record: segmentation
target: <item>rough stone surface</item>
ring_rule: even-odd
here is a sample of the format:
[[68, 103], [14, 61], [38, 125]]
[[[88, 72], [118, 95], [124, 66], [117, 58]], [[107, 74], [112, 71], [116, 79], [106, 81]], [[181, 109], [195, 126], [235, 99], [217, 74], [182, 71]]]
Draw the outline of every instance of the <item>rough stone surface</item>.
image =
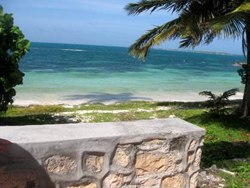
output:
[[194, 162], [194, 166], [198, 167], [200, 164], [201, 160], [202, 152], [201, 148], [197, 148], [199, 149], [197, 150]]
[[142, 187], [149, 187], [154, 188], [158, 187], [158, 181], [160, 181], [156, 179], [152, 179], [150, 178], [149, 180], [145, 181], [142, 185]]
[[216, 174], [218, 169], [216, 171], [212, 171], [209, 169], [205, 169], [200, 172], [197, 178], [197, 186], [201, 188], [218, 188], [222, 188], [226, 187], [226, 183], [225, 179], [222, 178]]
[[49, 157], [45, 162], [46, 168], [48, 172], [58, 174], [65, 174], [67, 173], [76, 171], [77, 167], [75, 160], [74, 160], [69, 157], [56, 155], [56, 156]]
[[159, 186], [159, 179], [153, 178], [150, 177], [150, 178], [140, 180], [136, 180], [137, 187], [148, 188], [158, 188]]
[[187, 142], [187, 137], [185, 136], [179, 136], [181, 137], [174, 138], [171, 140], [170, 145], [170, 150], [173, 151], [178, 150], [176, 151], [181, 151], [183, 152], [185, 150]]
[[74, 186], [69, 186], [66, 188], [97, 188], [97, 185], [94, 183], [85, 183], [85, 184]]
[[161, 172], [168, 171], [170, 172], [174, 170], [175, 166], [175, 156], [173, 155], [168, 155], [160, 153], [141, 153], [143, 154], [138, 154], [136, 157], [136, 163], [135, 165], [136, 175], [143, 175], [152, 173], [157, 172]]
[[190, 187], [188, 188], [196, 188], [197, 186], [197, 178], [199, 173], [197, 172], [196, 172], [191, 176], [190, 181]]
[[197, 142], [195, 141], [197, 140], [192, 140], [189, 146], [189, 150], [191, 150], [195, 148]]
[[191, 152], [189, 152], [188, 155], [188, 163], [191, 163], [194, 159], [195, 153]]
[[115, 163], [123, 167], [127, 167], [130, 164], [131, 160], [130, 153], [132, 149], [133, 146], [131, 145], [119, 145], [116, 150], [115, 156], [114, 159]]
[[130, 183], [132, 179], [131, 176], [127, 176], [120, 174], [111, 174], [109, 175], [105, 178], [104, 183], [106, 188], [117, 188], [121, 187], [126, 184]]
[[[9, 149], [8, 154], [0, 152], [0, 187], [6, 188], [10, 187], [25, 188], [27, 187], [32, 188], [98, 188], [150, 188], [169, 187], [173, 188], [180, 187], [190, 187], [186, 183], [192, 182], [191, 186], [195, 185], [196, 180], [196, 176], [191, 174], [199, 170], [199, 166], [201, 154], [200, 141], [206, 131], [191, 124], [177, 118], [173, 119], [167, 119], [140, 121], [130, 122], [56, 125], [30, 126], [10, 126], [0, 127], [0, 137], [16, 143], [8, 145]], [[193, 139], [198, 143], [192, 144]], [[193, 147], [189, 150], [190, 142]], [[16, 174], [16, 170], [22, 171]]]
[[138, 145], [138, 148], [141, 150], [147, 151], [159, 149], [165, 149], [166, 151], [170, 149], [169, 148], [167, 144], [166, 145], [166, 140], [154, 139], [155, 140], [146, 141], [145, 140], [142, 144]]
[[162, 182], [162, 188], [181, 188], [184, 183], [184, 175], [182, 174], [179, 174], [169, 177], [164, 178]]
[[189, 174], [193, 172], [193, 165], [190, 164], [189, 166], [188, 164], [187, 171]]
[[86, 159], [86, 166], [88, 170], [94, 172], [98, 172], [102, 171], [103, 167], [104, 158], [103, 156], [89, 155], [88, 155]]
[[0, 128], [0, 136], [2, 139], [6, 139], [16, 143], [30, 143], [55, 142], [69, 140], [71, 140], [101, 138], [116, 137], [121, 137], [137, 135], [141, 135], [143, 140], [146, 139], [145, 135], [153, 135], [151, 134], [165, 135], [169, 134], [173, 135], [186, 133], [199, 132], [204, 135], [205, 130], [190, 123], [188, 123], [183, 120], [176, 118], [168, 118], [166, 119], [149, 120], [145, 120], [130, 122], [96, 123], [64, 124], [51, 125], [33, 126], [26, 126], [22, 127], [18, 126], [5, 126]]

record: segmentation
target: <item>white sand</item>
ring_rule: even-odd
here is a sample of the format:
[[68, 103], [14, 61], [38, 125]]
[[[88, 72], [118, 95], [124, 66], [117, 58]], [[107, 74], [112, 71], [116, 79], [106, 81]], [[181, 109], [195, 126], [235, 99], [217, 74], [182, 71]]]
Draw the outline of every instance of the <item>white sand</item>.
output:
[[[71, 106], [73, 105], [77, 105], [85, 103], [97, 103], [97, 102], [105, 104], [111, 104], [119, 102], [132, 101], [160, 101], [158, 102], [167, 101], [175, 101], [186, 102], [203, 101], [208, 98], [200, 96], [196, 93], [179, 93], [153, 94], [155, 95], [145, 93], [141, 94], [133, 94], [128, 93], [119, 94], [97, 93], [81, 95], [61, 96], [49, 95], [45, 95], [37, 96], [33, 97], [21, 96], [17, 93], [17, 97], [15, 99], [14, 105], [24, 106], [35, 105], [51, 105], [62, 104]], [[243, 99], [243, 93], [237, 93], [236, 95], [229, 99]]]

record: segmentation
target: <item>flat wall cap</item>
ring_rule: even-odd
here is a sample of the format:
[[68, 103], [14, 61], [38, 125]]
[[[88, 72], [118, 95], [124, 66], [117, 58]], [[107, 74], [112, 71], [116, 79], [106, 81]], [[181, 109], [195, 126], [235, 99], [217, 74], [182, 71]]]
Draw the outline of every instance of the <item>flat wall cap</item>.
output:
[[126, 122], [118, 122], [96, 123], [90, 123], [68, 124], [44, 125], [16, 126], [0, 126], [0, 138], [8, 140], [14, 143], [35, 143], [61, 141], [71, 140], [86, 139], [118, 137], [135, 136], [145, 135], [166, 134], [170, 134], [185, 135], [199, 132], [201, 134], [205, 134], [205, 130], [199, 127], [180, 119], [176, 118], [167, 118], [169, 119], [145, 120]]

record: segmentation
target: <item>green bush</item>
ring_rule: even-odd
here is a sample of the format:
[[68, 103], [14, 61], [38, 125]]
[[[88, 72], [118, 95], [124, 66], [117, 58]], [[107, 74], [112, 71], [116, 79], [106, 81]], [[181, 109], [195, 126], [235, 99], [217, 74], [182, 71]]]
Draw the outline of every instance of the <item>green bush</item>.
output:
[[23, 83], [23, 78], [25, 74], [19, 70], [19, 63], [20, 59], [24, 57], [24, 55], [28, 52], [29, 48], [30, 42], [24, 38], [22, 31], [16, 26], [14, 26], [14, 20], [11, 14], [7, 14], [3, 13], [3, 9], [1, 5], [0, 6], [0, 63], [0, 113], [7, 111], [8, 105], [13, 103], [13, 98], [16, 94], [14, 87]]

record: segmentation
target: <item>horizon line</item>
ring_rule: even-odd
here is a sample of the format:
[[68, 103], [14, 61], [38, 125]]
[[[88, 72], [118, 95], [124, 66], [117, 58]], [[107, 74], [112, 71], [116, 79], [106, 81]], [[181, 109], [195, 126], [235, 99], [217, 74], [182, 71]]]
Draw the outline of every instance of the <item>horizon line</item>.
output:
[[[243, 54], [231, 53], [230, 52], [214, 51], [194, 50], [179, 48], [168, 48], [156, 47], [152, 47], [152, 50], [157, 50], [174, 51], [182, 52], [195, 53], [213, 54], [218, 55], [233, 55], [244, 56]], [[77, 43], [53, 42], [44, 42], [30, 41], [32, 45], [32, 43], [34, 43], [57, 44], [75, 45], [95, 46], [110, 47], [127, 48], [129, 48], [129, 46], [120, 46], [106, 45], [98, 44], [100, 45], [94, 44], [87, 44]]]

